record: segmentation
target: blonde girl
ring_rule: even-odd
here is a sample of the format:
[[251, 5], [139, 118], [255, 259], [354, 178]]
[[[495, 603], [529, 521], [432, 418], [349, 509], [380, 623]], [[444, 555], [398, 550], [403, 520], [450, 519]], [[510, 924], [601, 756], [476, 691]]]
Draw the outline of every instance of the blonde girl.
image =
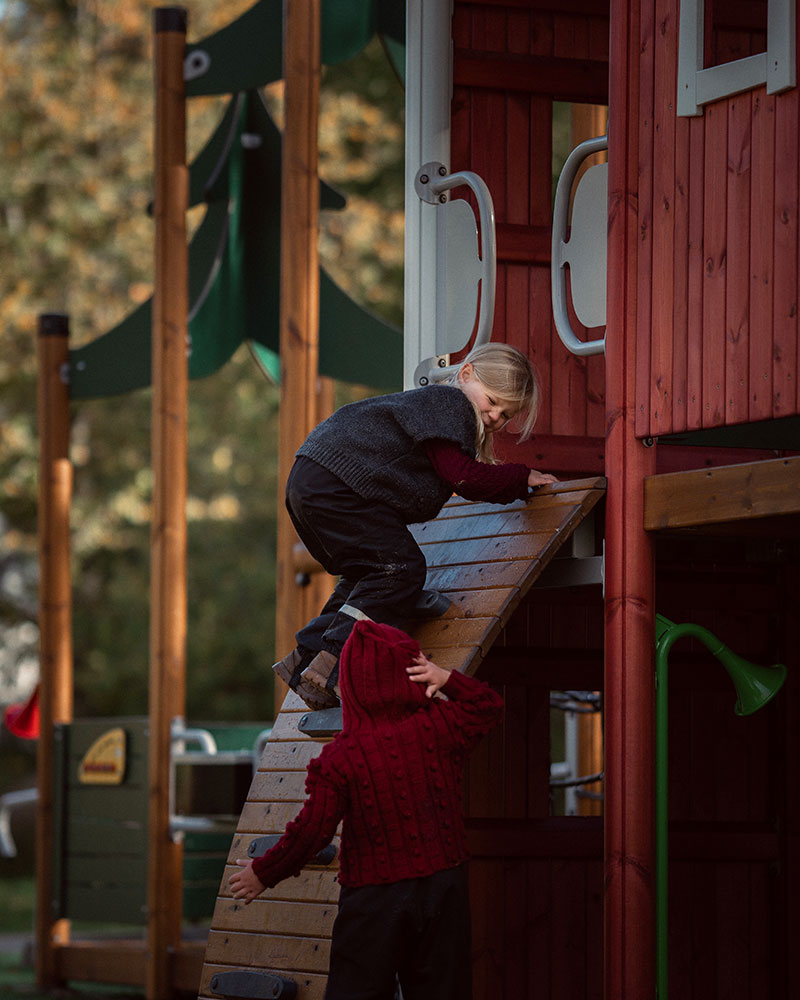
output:
[[466, 357], [448, 383], [370, 398], [344, 406], [315, 428], [298, 451], [286, 488], [286, 506], [302, 542], [327, 572], [341, 578], [321, 612], [296, 634], [297, 648], [273, 666], [276, 673], [314, 709], [335, 706], [339, 656], [356, 620], [371, 620], [402, 628], [413, 618], [438, 616], [450, 605], [446, 597], [424, 588], [427, 569], [424, 556], [406, 526], [435, 518], [453, 492], [467, 499], [504, 504], [528, 497], [533, 489], [556, 480], [521, 463], [496, 463], [492, 448], [492, 435], [512, 421], [523, 441], [533, 430], [540, 393], [531, 363], [520, 351], [506, 344], [490, 343], [477, 348]]

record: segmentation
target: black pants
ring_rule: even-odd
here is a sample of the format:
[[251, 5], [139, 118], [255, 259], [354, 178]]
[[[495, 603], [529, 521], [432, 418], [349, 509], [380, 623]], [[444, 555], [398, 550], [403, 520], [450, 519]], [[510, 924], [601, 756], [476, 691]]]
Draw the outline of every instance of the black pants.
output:
[[467, 878], [465, 865], [424, 876], [385, 885], [341, 889], [338, 914], [333, 928], [329, 976], [325, 1000], [394, 1000], [396, 977], [402, 989], [403, 1000], [472, 1000], [471, 935]]
[[342, 577], [321, 612], [297, 633], [297, 644], [313, 651], [326, 649], [338, 656], [358, 616], [339, 610], [345, 605], [376, 621], [402, 628], [424, 587], [427, 569], [425, 559], [400, 515], [387, 505], [362, 498], [321, 465], [301, 456], [295, 462], [287, 481], [286, 506], [298, 534], [312, 556], [331, 574]]

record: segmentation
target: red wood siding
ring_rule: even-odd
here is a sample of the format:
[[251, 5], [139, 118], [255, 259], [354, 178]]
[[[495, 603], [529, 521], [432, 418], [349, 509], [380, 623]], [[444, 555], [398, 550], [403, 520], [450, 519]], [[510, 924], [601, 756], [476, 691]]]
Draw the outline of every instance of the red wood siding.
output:
[[[640, 175], [639, 318], [637, 340], [636, 434], [641, 437], [782, 417], [799, 413], [797, 334], [798, 238], [798, 116], [797, 89], [771, 97], [763, 87], [709, 105], [699, 118], [676, 118], [675, 109], [679, 0], [646, 0], [641, 4], [639, 150]], [[713, 57], [717, 63], [764, 49], [763, 35], [744, 24], [721, 28], [713, 37]]]
[[565, 592], [534, 590], [512, 617], [478, 673], [500, 691], [506, 703], [504, 723], [479, 746], [470, 758], [465, 800], [469, 834], [475, 1000], [504, 997], [526, 1000], [602, 999], [602, 822], [601, 818], [551, 816], [549, 786], [550, 754], [550, 691], [568, 689], [599, 689], [602, 685], [603, 612], [598, 586]]
[[492, 193], [496, 209], [498, 265], [494, 339], [514, 344], [533, 358], [542, 381], [543, 403], [536, 429], [537, 435], [603, 438], [604, 434], [604, 363], [602, 358], [579, 359], [568, 353], [556, 335], [551, 322], [550, 253], [552, 178], [552, 108], [554, 99], [604, 104], [607, 96], [608, 24], [607, 4], [587, 0], [562, 4], [558, 13], [544, 9], [544, 4], [456, 2], [453, 23], [454, 55], [454, 92], [452, 110], [452, 170], [472, 169], [485, 179]]

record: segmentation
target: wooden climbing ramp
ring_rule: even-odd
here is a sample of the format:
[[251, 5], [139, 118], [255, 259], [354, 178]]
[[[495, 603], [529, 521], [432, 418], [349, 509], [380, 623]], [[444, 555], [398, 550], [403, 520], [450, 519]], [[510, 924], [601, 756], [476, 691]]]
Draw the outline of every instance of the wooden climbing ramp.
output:
[[[201, 1000], [230, 996], [275, 998], [297, 996], [298, 1000], [322, 1000], [325, 991], [331, 932], [338, 901], [337, 862], [312, 864], [246, 906], [231, 897], [227, 881], [236, 869], [236, 858], [246, 858], [251, 844], [260, 837], [280, 834], [302, 807], [306, 766], [325, 743], [300, 733], [297, 723], [309, 712], [303, 702], [291, 691], [281, 707], [251, 786], [233, 841], [211, 924], [199, 992]], [[426, 653], [440, 665], [473, 675], [518, 605], [556, 555], [605, 494], [605, 479], [594, 478], [545, 486], [531, 500], [504, 506], [467, 502], [454, 497], [435, 520], [414, 527], [414, 533], [425, 554], [429, 569], [427, 586], [448, 594], [453, 604], [441, 618], [421, 623], [412, 631]]]

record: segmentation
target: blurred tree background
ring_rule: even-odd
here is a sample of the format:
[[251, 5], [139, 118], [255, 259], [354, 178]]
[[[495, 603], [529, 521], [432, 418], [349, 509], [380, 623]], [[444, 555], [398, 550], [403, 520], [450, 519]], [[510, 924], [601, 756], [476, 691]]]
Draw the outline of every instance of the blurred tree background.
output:
[[[0, 325], [0, 705], [25, 698], [38, 677], [36, 496], [37, 462], [35, 331], [38, 313], [63, 311], [70, 316], [73, 346], [88, 342], [114, 326], [152, 293], [153, 227], [146, 208], [152, 196], [152, 4], [137, 0], [0, 0]], [[270, 716], [274, 630], [277, 395], [243, 347], [217, 375], [190, 384], [189, 426], [187, 718], [195, 720], [266, 719]], [[76, 715], [143, 714], [147, 711], [150, 469], [150, 391], [72, 405], [72, 457], [75, 468], [72, 543]], [[403, 210], [403, 91], [376, 39], [357, 58], [323, 72], [320, 130], [321, 174], [348, 197], [348, 208], [321, 221], [320, 255], [333, 277], [358, 300], [398, 326], [402, 324]], [[252, 0], [189, 0], [189, 41], [214, 32], [252, 5]], [[189, 160], [201, 148], [222, 115], [225, 98], [196, 98], [189, 102]], [[280, 86], [270, 87], [269, 101], [279, 117]], [[197, 225], [203, 209], [193, 209], [189, 226]]]

